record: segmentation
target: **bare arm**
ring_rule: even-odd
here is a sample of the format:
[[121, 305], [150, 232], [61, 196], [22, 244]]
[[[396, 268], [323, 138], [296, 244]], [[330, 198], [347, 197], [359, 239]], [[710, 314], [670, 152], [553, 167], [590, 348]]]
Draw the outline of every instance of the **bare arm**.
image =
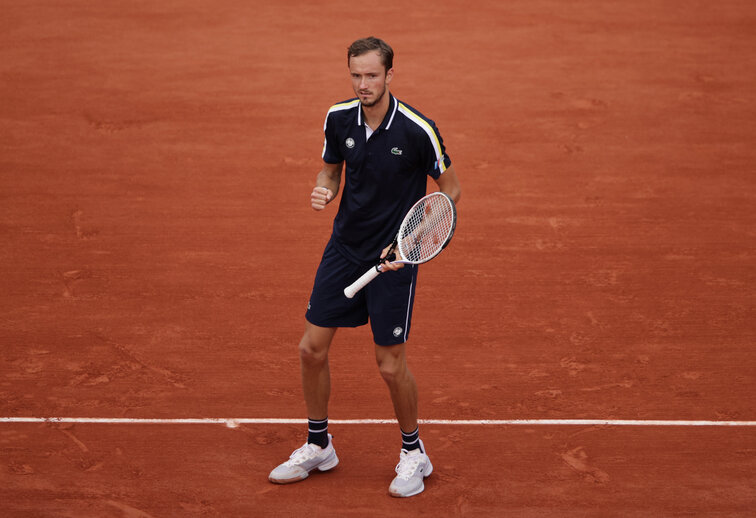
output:
[[323, 167], [317, 175], [316, 184], [311, 194], [311, 205], [314, 210], [318, 211], [323, 210], [328, 203], [335, 198], [339, 191], [343, 166], [343, 162], [336, 164], [323, 163]]
[[451, 197], [455, 204], [459, 201], [461, 194], [461, 188], [459, 180], [453, 166], [449, 166], [439, 177], [439, 178], [435, 180], [438, 186], [440, 191], [447, 194]]

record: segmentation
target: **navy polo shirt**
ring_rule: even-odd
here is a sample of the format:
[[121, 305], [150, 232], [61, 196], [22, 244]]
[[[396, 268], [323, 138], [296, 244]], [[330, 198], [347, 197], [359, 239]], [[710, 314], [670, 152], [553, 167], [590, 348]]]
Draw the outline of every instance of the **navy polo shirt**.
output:
[[390, 94], [389, 109], [381, 125], [367, 139], [361, 103], [357, 98], [336, 104], [329, 109], [324, 125], [325, 141], [322, 156], [324, 162], [331, 164], [345, 162], [345, 177], [340, 205], [333, 224], [332, 243], [347, 258], [358, 263], [376, 263], [383, 248], [392, 242], [407, 211], [426, 192], [427, 176], [437, 179], [451, 164], [439, 132], [434, 122]]

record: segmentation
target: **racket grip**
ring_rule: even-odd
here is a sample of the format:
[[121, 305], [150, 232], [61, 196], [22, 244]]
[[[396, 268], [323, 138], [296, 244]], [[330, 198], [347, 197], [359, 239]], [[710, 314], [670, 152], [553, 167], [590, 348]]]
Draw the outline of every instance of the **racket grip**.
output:
[[378, 276], [381, 272], [376, 265], [375, 267], [372, 267], [353, 283], [343, 290], [346, 297], [351, 299], [358, 292]]

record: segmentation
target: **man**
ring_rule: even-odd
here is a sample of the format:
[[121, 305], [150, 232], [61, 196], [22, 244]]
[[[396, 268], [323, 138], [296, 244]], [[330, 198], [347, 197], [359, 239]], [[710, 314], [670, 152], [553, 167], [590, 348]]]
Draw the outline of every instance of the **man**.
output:
[[[406, 211], [425, 194], [428, 175], [456, 202], [460, 195], [460, 184], [434, 123], [390, 94], [389, 86], [393, 78], [393, 49], [380, 39], [371, 37], [355, 41], [348, 49], [348, 66], [356, 98], [334, 105], [328, 112], [324, 126], [325, 140], [322, 156], [324, 163], [310, 197], [313, 210], [322, 211], [338, 194], [345, 163], [344, 187], [332, 234], [318, 269], [306, 315], [305, 333], [299, 345], [302, 382], [309, 423], [307, 443], [292, 454], [290, 459], [273, 470], [268, 479], [283, 484], [305, 479], [312, 470], [328, 471], [339, 463], [327, 426], [330, 385], [328, 352], [337, 328], [360, 326], [370, 322], [375, 344], [374, 348], [379, 371], [387, 384], [401, 432], [402, 447], [395, 477], [388, 490], [392, 496], [405, 497], [416, 495], [424, 490], [423, 479], [431, 474], [433, 467], [419, 437], [416, 383], [407, 365], [405, 347], [409, 332], [418, 266], [393, 263], [386, 259], [388, 249]], [[383, 262], [383, 273], [351, 299], [344, 297], [343, 290], [376, 262], [379, 256]]]

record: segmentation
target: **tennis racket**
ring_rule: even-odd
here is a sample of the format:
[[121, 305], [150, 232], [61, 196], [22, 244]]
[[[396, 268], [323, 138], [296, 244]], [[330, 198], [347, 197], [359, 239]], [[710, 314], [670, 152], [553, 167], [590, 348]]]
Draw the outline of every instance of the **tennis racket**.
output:
[[[384, 260], [407, 264], [419, 264], [427, 262], [439, 254], [449, 243], [454, 233], [457, 217], [456, 208], [452, 199], [446, 194], [442, 192], [434, 192], [418, 200], [408, 212], [401, 224], [398, 232]], [[350, 299], [383, 271], [381, 262], [367, 271], [351, 285], [344, 289], [345, 296]], [[396, 255], [398, 251], [399, 260], [395, 261]]]

